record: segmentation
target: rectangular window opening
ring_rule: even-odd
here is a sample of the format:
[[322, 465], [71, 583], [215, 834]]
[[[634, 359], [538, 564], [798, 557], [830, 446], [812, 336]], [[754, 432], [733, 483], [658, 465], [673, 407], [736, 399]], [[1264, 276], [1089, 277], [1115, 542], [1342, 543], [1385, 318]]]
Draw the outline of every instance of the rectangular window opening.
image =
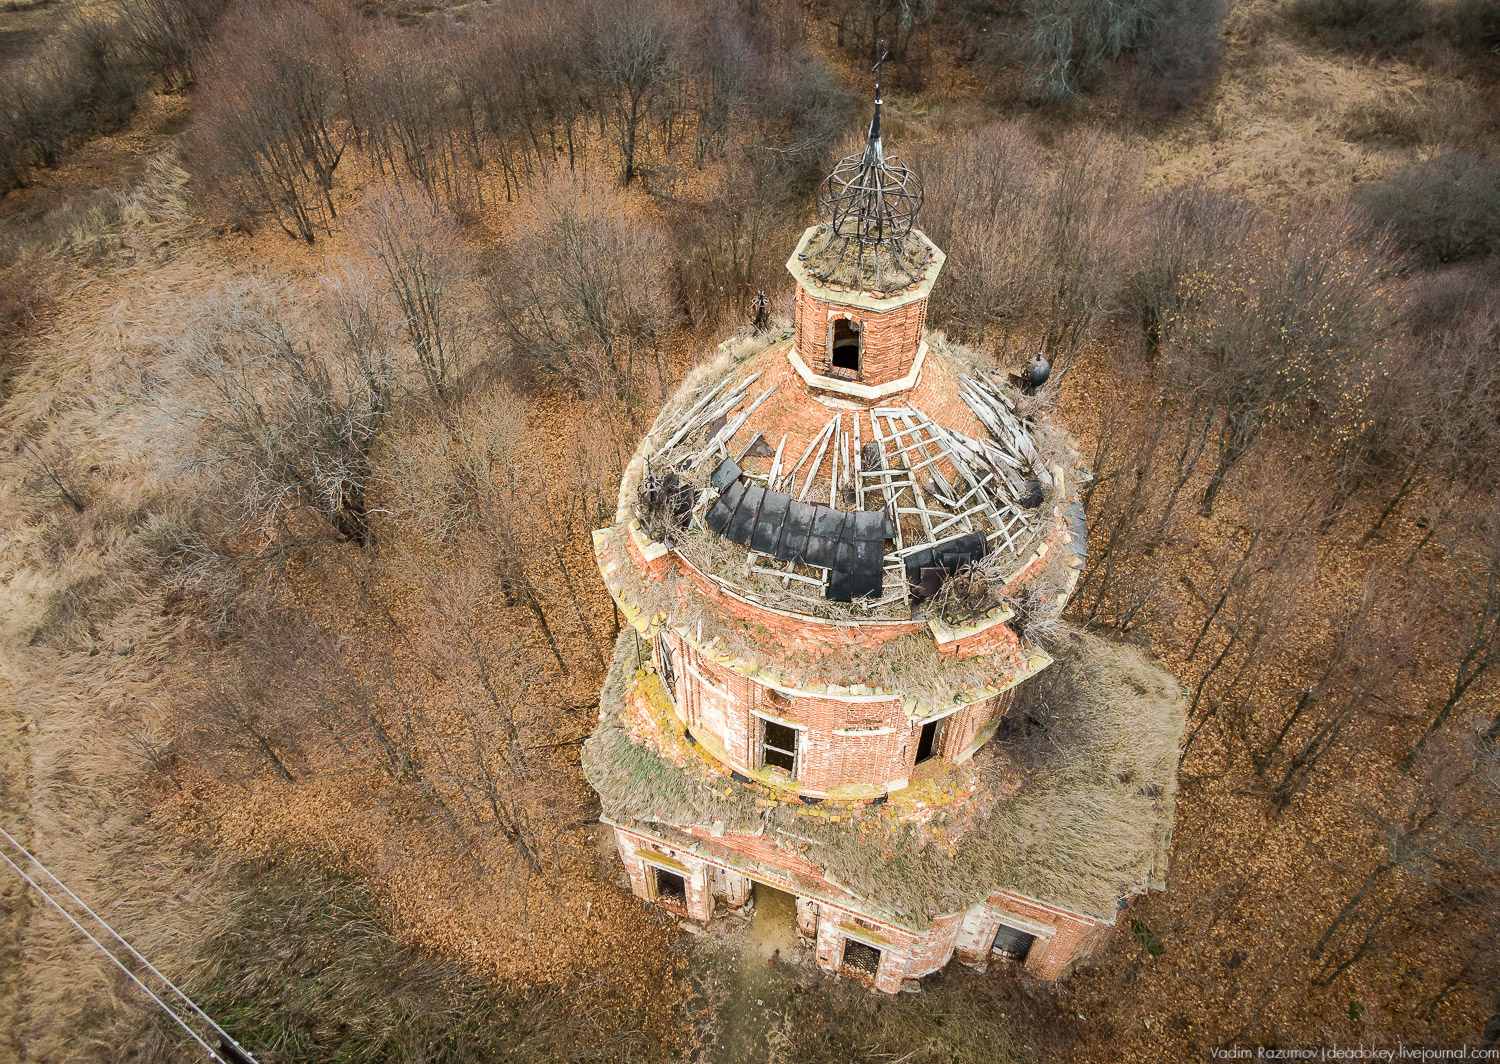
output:
[[920, 733], [915, 762], [920, 764], [936, 755], [938, 733], [941, 721], [932, 721], [923, 725]]
[[797, 731], [792, 727], [772, 721], [762, 719], [761, 766], [779, 769], [795, 779], [797, 764]]
[[872, 978], [877, 977], [881, 958], [881, 951], [877, 948], [856, 940], [845, 939], [843, 966], [844, 970], [860, 973]]
[[831, 337], [830, 362], [833, 367], [858, 372], [861, 367], [861, 343], [859, 324], [845, 317], [834, 320]]
[[657, 901], [666, 901], [679, 903], [685, 907], [687, 898], [686, 883], [685, 879], [682, 875], [655, 867], [656, 893]]
[[1035, 936], [1022, 930], [1001, 924], [995, 937], [993, 948], [994, 952], [1005, 958], [1018, 961], [1024, 960], [1035, 940]]

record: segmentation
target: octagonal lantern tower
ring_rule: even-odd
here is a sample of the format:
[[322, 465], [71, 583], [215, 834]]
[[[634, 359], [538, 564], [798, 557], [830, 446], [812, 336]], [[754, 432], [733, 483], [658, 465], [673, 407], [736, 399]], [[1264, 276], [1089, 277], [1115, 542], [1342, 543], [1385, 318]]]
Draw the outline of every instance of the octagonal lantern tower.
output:
[[980, 357], [926, 331], [926, 305], [945, 257], [914, 225], [923, 195], [914, 175], [883, 149], [879, 94], [865, 149], [836, 167], [820, 195], [820, 221], [805, 232], [787, 266], [797, 286], [791, 328], [727, 340], [672, 396], [626, 469], [614, 523], [593, 536], [601, 573], [625, 620], [583, 762], [636, 895], [699, 922], [777, 890], [795, 897], [796, 927], [821, 966], [890, 993], [956, 958], [978, 968], [1002, 958], [1050, 980], [1099, 947], [1131, 898], [1164, 883], [1183, 713], [1177, 683], [1137, 651], [1064, 628], [1058, 619], [1085, 563], [1085, 527], [1077, 490], [1085, 475], [1069, 437]]

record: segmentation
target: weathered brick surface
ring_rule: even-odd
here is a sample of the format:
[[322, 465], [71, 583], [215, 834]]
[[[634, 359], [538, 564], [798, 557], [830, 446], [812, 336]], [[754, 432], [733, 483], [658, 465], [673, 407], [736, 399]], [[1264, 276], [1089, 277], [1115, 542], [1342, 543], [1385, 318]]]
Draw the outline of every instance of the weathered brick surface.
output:
[[663, 858], [691, 871], [688, 912], [693, 919], [706, 920], [711, 916], [713, 883], [742, 880], [743, 897], [749, 897], [749, 881], [729, 860], [747, 861], [760, 871], [753, 877], [797, 897], [797, 926], [802, 935], [816, 939], [817, 962], [828, 971], [841, 972], [844, 942], [850, 935], [883, 950], [879, 976], [869, 984], [888, 993], [897, 993], [903, 981], [935, 972], [955, 958], [981, 969], [988, 964], [995, 935], [1002, 921], [1037, 935], [1025, 963], [1026, 971], [1044, 980], [1057, 980], [1076, 962], [1103, 948], [1112, 929], [1089, 918], [1007, 892], [996, 892], [965, 912], [939, 915], [920, 933], [894, 926], [860, 911], [854, 903], [839, 904], [826, 899], [838, 890], [822, 878], [816, 866], [796, 850], [759, 836], [729, 834], [712, 838], [700, 833], [693, 852], [623, 827], [615, 829], [618, 848], [637, 896], [653, 901], [647, 868], [650, 860]]
[[798, 897], [796, 901], [796, 922], [799, 933], [805, 938], [812, 939], [816, 938], [819, 918], [819, 911], [817, 902], [811, 899]]
[[[936, 915], [926, 926], [886, 913], [909, 926], [894, 926], [869, 913], [884, 911], [825, 878], [807, 841], [785, 832], [754, 835], [726, 832], [724, 824], [653, 828], [636, 824], [615, 829], [618, 849], [636, 895], [659, 903], [653, 866], [685, 876], [687, 904], [665, 903], [695, 920], [710, 920], [716, 900], [731, 908], [746, 904], [757, 881], [795, 895], [797, 930], [814, 941], [819, 965], [840, 973], [848, 940], [860, 940], [882, 951], [877, 975], [859, 978], [878, 990], [895, 994], [904, 981], [937, 971], [955, 957], [981, 967], [989, 962], [996, 933], [1002, 922], [1035, 935], [1025, 968], [1042, 979], [1056, 979], [1108, 939], [1110, 926], [1045, 903], [999, 891], [963, 912]], [[922, 722], [909, 719], [900, 696], [785, 691], [767, 682], [753, 664], [735, 661], [730, 668], [674, 630], [663, 634], [673, 658], [672, 708], [699, 745], [693, 748], [674, 735], [678, 758], [704, 757], [743, 773], [758, 773], [761, 717], [790, 724], [798, 731], [798, 792], [863, 800], [876, 792], [838, 787], [883, 788], [912, 776]], [[938, 254], [933, 274], [901, 296], [883, 300], [797, 285], [793, 339], [756, 354], [739, 372], [760, 372], [756, 389], [765, 395], [728, 445], [738, 455], [757, 432], [787, 456], [809, 454], [814, 437], [836, 414], [847, 429], [862, 425], [858, 440], [873, 439], [871, 407], [893, 399], [861, 401], [810, 389], [787, 356], [792, 346], [810, 372], [875, 387], [907, 377], [921, 349], [929, 288], [942, 261]], [[627, 530], [625, 555], [647, 580], [666, 581], [676, 596], [710, 598], [721, 612], [746, 623], [772, 659], [778, 646], [834, 646], [874, 651], [888, 640], [928, 628], [921, 620], [842, 623], [779, 611], [736, 594], [674, 553]], [[899, 403], [920, 409], [939, 423], [977, 439], [986, 432], [960, 397], [956, 366], [936, 342], [910, 387], [900, 385]], [[1044, 659], [1028, 660], [1011, 626], [999, 622], [981, 630], [953, 632], [938, 625], [940, 653], [965, 658], [982, 655], [993, 660], [996, 687], [1030, 673]], [[935, 752], [945, 762], [961, 761], [1013, 701], [1007, 690], [961, 707], [943, 719]], [[1053, 563], [1070, 536], [1064, 508], [1077, 491], [1071, 482], [1064, 497], [1042, 514], [1046, 547], [1014, 573], [1006, 589], [1015, 594]], [[863, 361], [857, 374], [831, 367], [830, 325], [843, 316], [860, 325]], [[925, 768], [906, 792], [914, 810], [940, 800]], [[642, 718], [655, 734], [674, 727], [658, 695], [655, 714]], [[765, 476], [770, 458], [744, 458], [746, 474]], [[825, 803], [807, 814], [839, 817], [842, 806]], [[814, 476], [813, 485], [830, 501], [836, 484]], [[763, 793], [788, 801], [793, 796], [774, 786]]]
[[927, 626], [923, 621], [840, 622], [801, 615], [795, 615], [761, 606], [731, 593], [674, 553], [678, 571], [684, 575], [698, 593], [715, 601], [724, 612], [760, 628], [756, 634], [764, 641], [785, 642], [792, 639], [813, 639], [820, 643], [867, 648], [873, 648], [902, 635], [924, 630]]
[[734, 910], [740, 908], [750, 900], [753, 881], [738, 872], [710, 865], [710, 887], [712, 895]]
[[984, 655], [1002, 655], [1000, 660], [1019, 662], [1023, 656], [1020, 640], [1008, 623], [997, 622], [988, 625], [971, 634], [938, 644], [938, 654], [963, 659]]
[[1075, 963], [1101, 948], [1108, 938], [1110, 929], [1094, 920], [1008, 892], [997, 892], [966, 913], [956, 944], [956, 955], [962, 961], [981, 968], [988, 963], [995, 936], [1002, 923], [1038, 935], [1025, 960], [1026, 970], [1041, 979], [1057, 980]]
[[979, 731], [995, 716], [1003, 713], [1013, 700], [1013, 692], [1007, 691], [985, 700], [973, 702], [952, 714], [946, 719], [940, 738], [938, 753], [943, 759], [956, 762], [968, 751]]
[[[877, 787], [908, 777], [915, 763], [919, 725], [906, 715], [899, 697], [850, 701], [836, 698], [788, 695], [744, 676], [700, 653], [692, 644], [675, 633], [668, 634], [676, 675], [675, 698], [679, 714], [696, 737], [709, 737], [723, 747], [731, 767], [742, 772], [757, 770], [761, 716], [799, 726], [799, 790], [817, 795], [844, 784], [866, 784]], [[970, 745], [980, 728], [1009, 701], [1009, 695], [1004, 694], [967, 705], [953, 714], [945, 725], [937, 754], [947, 760], [956, 760]]]
[[[911, 369], [925, 330], [927, 299], [921, 298], [891, 310], [876, 311], [845, 304], [817, 295], [800, 286], [795, 293], [794, 319], [796, 352], [813, 372], [873, 386], [900, 379]], [[857, 373], [833, 367], [831, 361], [830, 332], [832, 323], [839, 318], [848, 318], [860, 325], [862, 345], [861, 370]]]
[[617, 848], [630, 879], [633, 893], [644, 900], [661, 904], [670, 909], [676, 908], [676, 903], [668, 903], [657, 897], [653, 880], [655, 867], [683, 875], [686, 885], [687, 902], [683, 915], [705, 923], [713, 917], [713, 900], [709, 879], [709, 863], [686, 852], [647, 838], [617, 829], [615, 833]]

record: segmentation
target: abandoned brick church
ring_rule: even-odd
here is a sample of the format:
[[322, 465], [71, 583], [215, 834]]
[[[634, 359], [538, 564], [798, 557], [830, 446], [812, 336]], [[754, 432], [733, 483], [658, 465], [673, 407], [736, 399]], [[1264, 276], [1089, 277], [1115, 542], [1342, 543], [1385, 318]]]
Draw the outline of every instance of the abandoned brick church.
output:
[[807, 230], [787, 265], [797, 285], [791, 328], [763, 328], [726, 343], [672, 396], [626, 470], [614, 525], [594, 533], [599, 569], [625, 621], [583, 763], [636, 894], [695, 922], [750, 905], [763, 890], [794, 895], [797, 928], [821, 966], [888, 993], [957, 959], [977, 968], [1004, 961], [1053, 981], [1102, 946], [1132, 898], [1165, 882], [1183, 715], [1178, 683], [1138, 650], [1065, 627], [1059, 618], [1086, 562], [1081, 488], [1087, 475], [1069, 438], [1031, 393], [1046, 373], [1040, 360], [1013, 378], [926, 328], [926, 307], [945, 257], [914, 224], [922, 199], [915, 177], [883, 148], [878, 93], [867, 145], [825, 181], [818, 224]]

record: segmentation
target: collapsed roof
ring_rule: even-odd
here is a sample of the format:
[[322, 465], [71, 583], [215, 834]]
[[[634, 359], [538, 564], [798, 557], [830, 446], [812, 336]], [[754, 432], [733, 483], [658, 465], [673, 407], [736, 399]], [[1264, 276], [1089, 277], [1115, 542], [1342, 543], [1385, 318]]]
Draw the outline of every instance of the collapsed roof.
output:
[[717, 369], [685, 387], [683, 398], [660, 415], [645, 444], [650, 485], [694, 483], [691, 498], [673, 487], [673, 520], [655, 534], [687, 546], [708, 535], [746, 548], [751, 574], [779, 582], [791, 598], [860, 604], [864, 610], [908, 614], [923, 568], [954, 567], [992, 555], [1021, 557], [1036, 545], [1051, 516], [1042, 503], [1062, 489], [1054, 468], [1064, 456], [1044, 457], [1035, 424], [1002, 383], [934, 340], [927, 353], [921, 383], [894, 405], [855, 409], [829, 408], [807, 394], [776, 347]]

